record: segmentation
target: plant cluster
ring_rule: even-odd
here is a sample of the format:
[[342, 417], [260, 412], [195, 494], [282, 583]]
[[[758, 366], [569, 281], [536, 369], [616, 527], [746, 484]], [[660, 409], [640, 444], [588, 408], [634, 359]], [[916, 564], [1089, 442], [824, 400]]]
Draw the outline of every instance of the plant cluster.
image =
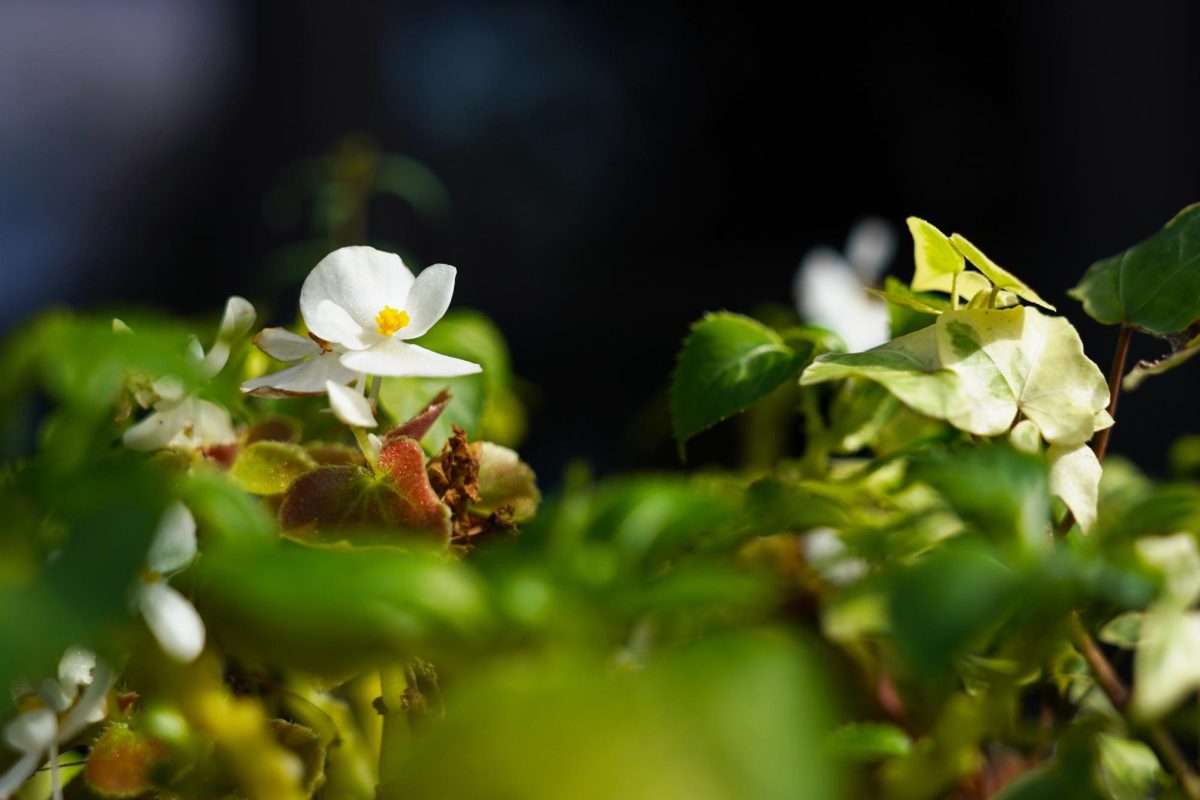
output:
[[[1200, 667], [1200, 445], [1184, 438], [1174, 453], [1175, 482], [1157, 483], [1106, 451], [1120, 393], [1200, 352], [1200, 209], [1188, 208], [1152, 238], [1092, 267], [1073, 293], [1092, 317], [1120, 330], [1108, 380], [1053, 305], [966, 240], [913, 217], [914, 279], [868, 289], [887, 261], [886, 231], [866, 225], [845, 253], [808, 258], [797, 281], [800, 312], [710, 313], [691, 328], [673, 378], [671, 406], [680, 453], [695, 435], [737, 414], [745, 440], [743, 467], [596, 480], [580, 465], [548, 503], [516, 450], [527, 421], [503, 337], [482, 314], [449, 310], [456, 270], [437, 264], [414, 276], [397, 256], [366, 247], [343, 247], [322, 258], [302, 285], [297, 329], [255, 328], [255, 307], [234, 296], [212, 335], [196, 339], [188, 325], [147, 315], [44, 314], [13, 334], [0, 353], [0, 509], [0, 685], [13, 687], [0, 756], [0, 798], [666, 798], [1200, 797], [1195, 755]], [[1126, 371], [1129, 340], [1139, 331], [1163, 338], [1170, 352]]]

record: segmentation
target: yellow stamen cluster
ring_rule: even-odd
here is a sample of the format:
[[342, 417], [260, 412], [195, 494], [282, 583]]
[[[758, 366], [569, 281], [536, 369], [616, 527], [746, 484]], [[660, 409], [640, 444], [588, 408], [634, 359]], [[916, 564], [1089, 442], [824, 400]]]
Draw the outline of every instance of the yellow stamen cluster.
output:
[[402, 310], [398, 311], [390, 306], [386, 306], [374, 317], [378, 327], [378, 332], [383, 335], [388, 336], [405, 327], [409, 324], [410, 318], [407, 312]]

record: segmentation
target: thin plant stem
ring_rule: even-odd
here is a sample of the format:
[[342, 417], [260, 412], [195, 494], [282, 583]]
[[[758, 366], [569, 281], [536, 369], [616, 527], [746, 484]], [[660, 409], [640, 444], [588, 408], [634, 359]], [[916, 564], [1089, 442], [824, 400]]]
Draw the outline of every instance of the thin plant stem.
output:
[[[1130, 691], [1089, 633], [1076, 613], [1072, 613], [1068, 619], [1072, 637], [1098, 685], [1117, 711], [1124, 715], [1130, 700]], [[1170, 771], [1176, 775], [1185, 796], [1190, 800], [1200, 800], [1200, 780], [1177, 743], [1161, 722], [1154, 722], [1146, 728], [1147, 737]], [[1107, 409], [1114, 422], [1133, 328], [1124, 324], [1120, 330], [1117, 346], [1108, 378], [1110, 399]], [[1113, 425], [1098, 434], [1093, 446], [1098, 461], [1103, 462]], [[1069, 511], [1055, 533], [1063, 536], [1074, 525], [1074, 517]]]
[[[1134, 329], [1130, 326], [1124, 324], [1120, 330], [1117, 346], [1109, 376], [1110, 401], [1107, 409], [1109, 414], [1115, 421], [1118, 402], [1120, 395], [1130, 343]], [[1094, 444], [1094, 450], [1098, 460], [1103, 461], [1111, 435], [1114, 426], [1110, 426], [1097, 434]]]
[[357, 427], [350, 427], [356, 442], [366, 461], [377, 478], [383, 476], [365, 429]]

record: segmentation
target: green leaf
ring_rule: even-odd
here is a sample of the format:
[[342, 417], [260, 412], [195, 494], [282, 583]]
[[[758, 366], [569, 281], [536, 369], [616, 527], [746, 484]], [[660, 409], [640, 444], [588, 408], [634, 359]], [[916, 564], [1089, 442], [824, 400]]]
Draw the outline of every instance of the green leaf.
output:
[[427, 453], [434, 454], [440, 451], [452, 434], [455, 425], [465, 430], [470, 438], [477, 438], [483, 435], [482, 427], [487, 401], [487, 384], [482, 374], [453, 378], [384, 378], [379, 403], [397, 421], [407, 420], [417, 414], [442, 391], [448, 389], [452, 396], [447, 406], [420, 441]]
[[1045, 524], [1049, 518], [1050, 500], [1046, 467], [1039, 457], [1018, 451], [1001, 442], [987, 447], [967, 449], [952, 453], [933, 453], [914, 461], [911, 473], [914, 478], [932, 486], [940, 492], [962, 519], [1001, 542], [1021, 541], [1033, 549], [1044, 549], [1049, 543], [1045, 535]]
[[286, 543], [252, 546], [222, 546], [209, 549], [191, 568], [173, 580], [191, 584], [205, 621], [224, 646], [276, 665], [331, 675], [450, 643], [463, 647], [490, 624], [489, 604], [482, 584], [466, 566], [435, 554], [407, 553], [382, 548], [341, 550], [312, 548]]
[[868, 292], [892, 304], [928, 315], [938, 315], [949, 309], [947, 304], [923, 299], [914, 293], [906, 294], [900, 292], [876, 290], [868, 288]]
[[906, 221], [914, 242], [914, 250], [915, 272], [911, 287], [915, 290], [940, 289], [940, 287], [931, 285], [933, 280], [940, 276], [951, 276], [961, 272], [965, 269], [964, 257], [951, 243], [950, 239], [932, 224], [912, 215]]
[[1111, 620], [1100, 629], [1097, 635], [1100, 641], [1128, 650], [1135, 649], [1139, 639], [1143, 616], [1143, 612], [1135, 611], [1129, 611], [1121, 614]]
[[230, 476], [241, 488], [253, 494], [266, 495], [275, 495], [284, 493], [295, 479], [305, 473], [317, 468], [317, 464], [302, 446], [276, 441], [262, 440], [241, 449], [230, 470]]
[[912, 750], [912, 742], [907, 733], [895, 725], [883, 723], [849, 723], [834, 730], [826, 740], [827, 751], [835, 757], [844, 760], [858, 762], [869, 762], [892, 756], [904, 756]]
[[1015, 276], [995, 263], [964, 237], [956, 233], [951, 236], [951, 244], [990, 280], [996, 290], [1007, 290], [1030, 302], [1037, 304], [1053, 312], [1056, 308], [1044, 300], [1032, 289]]
[[1069, 294], [1083, 303], [1086, 313], [1099, 322], [1110, 325], [1124, 324], [1132, 325], [1152, 334], [1163, 335], [1184, 331], [1200, 318], [1200, 205], [1193, 205], [1184, 209], [1157, 233], [1121, 253], [1097, 262], [1091, 266], [1081, 281]]
[[938, 358], [935, 328], [931, 326], [862, 353], [827, 355], [818, 357], [803, 373], [800, 380], [802, 387], [849, 378], [860, 378], [880, 384], [912, 409], [933, 417], [949, 419], [962, 413], [963, 408], [956, 374], [942, 368]]
[[963, 543], [945, 547], [930, 554], [916, 565], [897, 574], [893, 579], [890, 608], [895, 640], [916, 669], [935, 677], [949, 668], [954, 658], [985, 636], [995, 624], [1009, 614], [1019, 590], [1019, 583], [1012, 571], [1001, 564], [987, 550], [976, 545]]
[[730, 313], [714, 313], [706, 316], [694, 325], [680, 355], [673, 381], [671, 403], [675, 435], [682, 455], [688, 440], [696, 434], [745, 409], [768, 394], [783, 382], [794, 377], [803, 365], [803, 360], [777, 333], [750, 318]]
[[1033, 421], [1050, 444], [1073, 445], [1088, 441], [1094, 432], [1098, 413], [1108, 405], [1108, 386], [1100, 370], [1085, 354], [1077, 332], [1065, 318], [1047, 316], [1032, 308], [1018, 307], [1001, 310], [970, 309], [941, 315], [937, 322], [939, 362], [958, 375], [964, 413], [948, 419], [956, 426], [978, 435], [999, 435], [1010, 428], [1018, 412]]
[[1122, 384], [1123, 388], [1129, 391], [1135, 390], [1146, 378], [1167, 372], [1181, 365], [1200, 353], [1200, 334], [1188, 340], [1181, 346], [1167, 355], [1153, 361], [1145, 360], [1139, 361], [1125, 377]]
[[1145, 798], [1158, 796], [1158, 791], [1165, 786], [1166, 776], [1153, 750], [1142, 741], [1102, 733], [1097, 737], [1098, 751], [1098, 765], [1101, 780], [1112, 800], [1141, 800]]

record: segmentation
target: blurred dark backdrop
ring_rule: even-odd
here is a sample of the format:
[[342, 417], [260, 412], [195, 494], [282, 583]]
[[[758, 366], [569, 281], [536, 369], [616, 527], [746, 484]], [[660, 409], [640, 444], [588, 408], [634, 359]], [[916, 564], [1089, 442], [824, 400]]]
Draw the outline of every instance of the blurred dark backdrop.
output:
[[[792, 272], [809, 246], [841, 243], [850, 224], [864, 214], [924, 216], [946, 230], [961, 231], [1027, 280], [1081, 327], [1089, 353], [1107, 371], [1116, 333], [1091, 324], [1064, 293], [1091, 262], [1147, 236], [1200, 194], [1200, 6], [1188, 0], [1150, 0], [1134, 5], [1061, 2], [793, 6], [787, 13], [774, 4], [543, 2], [220, 2], [216, 0], [6, 0], [0, 3], [0, 315], [6, 329], [48, 303], [141, 302], [184, 313], [214, 310], [228, 293], [246, 293], [272, 322], [289, 322], [302, 274], [276, 268], [280, 253], [313, 233], [279, 193], [302, 159], [328, 154], [354, 133], [427, 165], [450, 193], [450, 213], [423, 216], [398, 199], [380, 200], [366, 219], [369, 239], [399, 244], [416, 266], [443, 261], [461, 269], [456, 303], [480, 308], [496, 319], [509, 337], [517, 370], [539, 388], [526, 455], [551, 483], [569, 456], [582, 455], [603, 469], [672, 462], [670, 443], [647, 435], [686, 325], [707, 309], [749, 310], [762, 301], [789, 302]], [[1172, 433], [1200, 431], [1194, 414], [1200, 366], [1150, 382], [1123, 402], [1113, 447], [1158, 472]], [[893, 271], [907, 279], [912, 255], [903, 245]]]

